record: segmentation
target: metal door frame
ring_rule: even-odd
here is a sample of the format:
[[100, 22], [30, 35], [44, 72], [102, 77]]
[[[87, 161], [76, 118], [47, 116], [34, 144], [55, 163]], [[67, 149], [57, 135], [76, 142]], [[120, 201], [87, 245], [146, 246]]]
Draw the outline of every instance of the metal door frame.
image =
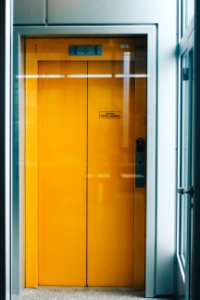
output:
[[93, 26], [50, 26], [46, 27], [40, 26], [31, 26], [17, 27], [14, 29], [13, 56], [13, 92], [12, 90], [13, 99], [11, 103], [11, 154], [12, 158], [11, 175], [12, 180], [11, 189], [11, 237], [12, 243], [11, 262], [11, 275], [12, 289], [14, 293], [18, 293], [20, 288], [20, 284], [19, 280], [22, 270], [20, 270], [20, 262], [21, 258], [19, 257], [20, 249], [20, 208], [19, 185], [19, 124], [18, 115], [20, 90], [20, 86], [18, 77], [21, 67], [20, 60], [23, 66], [23, 41], [25, 37], [67, 37], [96, 36], [121, 36], [137, 37], [137, 35], [145, 35], [147, 38], [147, 129], [147, 175], [146, 198], [146, 245], [145, 296], [154, 298], [156, 286], [156, 250], [157, 240], [156, 242], [157, 218], [157, 89], [158, 85], [157, 72], [157, 29], [156, 25], [149, 24], [137, 25], [131, 25], [125, 25], [107, 26], [103, 25]]
[[1, 45], [0, 54], [0, 62], [1, 66], [0, 75], [0, 97], [1, 101], [0, 106], [0, 136], [1, 140], [0, 151], [0, 191], [1, 195], [0, 208], [0, 279], [0, 299], [10, 299], [10, 100], [11, 80], [10, 82], [11, 74], [11, 45], [12, 41], [11, 8], [12, 4], [10, 0], [3, 0], [0, 5], [0, 41]]
[[[180, 153], [180, 134], [182, 129], [180, 128], [181, 120], [181, 113], [180, 109], [182, 100], [182, 92], [181, 69], [182, 67], [181, 60], [183, 56], [187, 56], [188, 63], [189, 65], [190, 61], [190, 53], [193, 52], [193, 71], [194, 69], [194, 20], [193, 18], [179, 44], [178, 59], [178, 89], [177, 120], [177, 150], [178, 148], [177, 155], [177, 167], [176, 171], [177, 177], [177, 187], [179, 187]], [[190, 239], [191, 239], [190, 235], [191, 231], [187, 233], [187, 253], [185, 270], [183, 270], [182, 263], [179, 256], [179, 244], [180, 228], [179, 224], [180, 214], [180, 207], [179, 200], [175, 200], [177, 201], [176, 214], [176, 220], [177, 226], [176, 235], [176, 276], [175, 281], [176, 279], [176, 285], [175, 292], [178, 297], [186, 291], [186, 299], [189, 299], [190, 295], [189, 296], [190, 290], [190, 276], [191, 272], [190, 267], [191, 243]], [[191, 87], [189, 81], [188, 94], [189, 101], [193, 101], [195, 99], [191, 99]], [[189, 71], [189, 80], [191, 80], [191, 76], [193, 77], [194, 74], [191, 74], [191, 68], [188, 64]], [[193, 146], [194, 140], [193, 142], [193, 136], [191, 137], [192, 147], [192, 152], [193, 152]], [[192, 159], [191, 164], [191, 168], [193, 168], [193, 155], [191, 152]], [[178, 190], [176, 199], [179, 199]], [[194, 114], [194, 106], [192, 109], [193, 116]], [[188, 221], [191, 222], [190, 215]], [[188, 211], [187, 214], [188, 217]]]

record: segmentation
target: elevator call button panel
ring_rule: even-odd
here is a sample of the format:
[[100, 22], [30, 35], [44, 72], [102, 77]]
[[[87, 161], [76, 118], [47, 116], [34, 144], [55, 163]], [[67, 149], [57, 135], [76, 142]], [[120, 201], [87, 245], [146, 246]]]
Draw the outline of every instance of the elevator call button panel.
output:
[[96, 45], [71, 45], [73, 46], [69, 46], [69, 55], [72, 56], [101, 56], [102, 54], [102, 46]]
[[138, 138], [136, 141], [136, 147], [135, 166], [135, 174], [136, 172], [135, 181], [135, 186], [139, 188], [142, 188], [146, 186], [146, 144], [144, 139], [142, 138]]

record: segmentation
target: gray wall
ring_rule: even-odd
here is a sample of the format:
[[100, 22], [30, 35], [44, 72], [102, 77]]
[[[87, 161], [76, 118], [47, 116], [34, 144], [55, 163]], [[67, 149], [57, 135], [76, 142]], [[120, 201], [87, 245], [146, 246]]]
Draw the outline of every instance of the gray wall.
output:
[[42, 0], [14, 0], [14, 21], [15, 25], [59, 25], [82, 24], [93, 24], [97, 25], [110, 24], [157, 24], [158, 36], [157, 46], [158, 50], [158, 104], [157, 111], [158, 115], [157, 168], [157, 240], [156, 252], [157, 254], [156, 263], [156, 294], [170, 294], [173, 290], [173, 270], [175, 247], [175, 187], [176, 133], [176, 58], [175, 54], [176, 44], [176, 36], [177, 4], [175, 0], [94, 0], [50, 0], [46, 1]]

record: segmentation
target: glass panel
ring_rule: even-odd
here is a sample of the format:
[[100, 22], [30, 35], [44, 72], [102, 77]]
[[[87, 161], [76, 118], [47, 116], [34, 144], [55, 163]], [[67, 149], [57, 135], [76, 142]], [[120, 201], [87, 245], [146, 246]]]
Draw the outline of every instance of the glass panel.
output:
[[192, 110], [193, 88], [193, 64], [192, 51], [183, 55], [181, 62], [181, 90], [180, 113], [180, 148], [179, 146], [180, 168], [179, 183], [182, 190], [178, 195], [179, 199], [179, 247], [178, 252], [181, 263], [183, 272], [180, 272], [180, 274], [184, 274], [184, 288], [185, 298], [188, 300], [190, 291], [190, 266], [191, 258], [190, 260], [191, 242], [191, 204], [192, 172]]
[[187, 27], [187, 0], [181, 0], [181, 35], [183, 36]]
[[193, 137], [192, 139], [193, 106], [193, 49], [189, 52], [186, 52], [181, 58], [181, 85], [180, 112], [180, 117], [179, 130], [180, 134], [179, 149], [179, 183], [180, 189], [178, 195], [178, 252], [180, 265], [178, 263], [178, 277], [182, 277], [181, 284], [181, 292], [186, 300], [189, 300], [191, 281], [191, 274], [190, 270], [191, 264], [191, 238], [192, 240], [191, 224], [192, 214], [191, 209], [193, 180], [192, 173], [193, 163], [192, 158]]
[[[193, 48], [190, 52], [189, 57], [189, 67], [191, 76], [190, 83], [190, 101], [191, 105], [190, 106], [191, 126], [189, 134], [190, 140], [190, 142], [189, 142], [191, 150], [190, 149], [191, 154], [190, 161], [191, 165], [190, 169], [190, 177], [191, 185], [193, 188], [194, 184], [194, 180], [193, 176], [194, 172], [193, 173], [194, 163], [194, 155], [193, 157], [194, 142], [193, 131], [194, 133], [193, 124], [194, 126], [192, 119], [193, 121], [194, 111], [194, 104], [193, 106], [194, 100], [194, 78], [193, 71], [194, 73], [193, 66]], [[192, 299], [192, 284], [193, 278], [191, 270], [193, 262], [193, 256], [192, 258], [193, 253], [192, 249], [193, 245], [193, 223], [194, 221], [193, 210], [190, 204], [189, 203], [189, 208], [191, 212], [190, 217], [189, 241], [188, 250], [190, 253], [188, 260], [188, 288], [190, 291], [188, 292], [189, 298], [190, 299]]]
[[64, 286], [131, 286], [144, 288], [145, 280], [146, 178], [146, 133], [147, 71], [147, 37], [127, 38], [67, 38], [25, 39], [24, 62], [17, 77], [20, 91], [18, 101], [19, 106], [18, 117], [20, 129], [20, 137], [19, 141], [20, 159], [19, 182], [21, 190], [20, 196], [24, 204], [21, 208], [23, 239], [21, 257], [23, 261], [22, 269], [24, 285], [28, 287], [35, 287], [39, 285]]
[[194, 0], [188, 0], [188, 19], [187, 17], [188, 21], [188, 26], [194, 16], [195, 11], [194, 8], [195, 4], [194, 6], [195, 3]]
[[[181, 106], [181, 133], [180, 156], [180, 166], [181, 170], [180, 177], [180, 186], [186, 189], [188, 188], [188, 132], [189, 121], [188, 119], [189, 115], [188, 114], [188, 82], [189, 84], [188, 78], [189, 74], [188, 73], [188, 67], [187, 56], [184, 56], [182, 60], [182, 83]], [[188, 194], [181, 194], [180, 197], [180, 253], [183, 265], [185, 267], [186, 254], [187, 244], [187, 206]]]
[[182, 30], [181, 28], [182, 33], [182, 37], [183, 36], [192, 19], [194, 16], [195, 9], [194, 8], [194, 0], [182, 0], [181, 3], [181, 24]]

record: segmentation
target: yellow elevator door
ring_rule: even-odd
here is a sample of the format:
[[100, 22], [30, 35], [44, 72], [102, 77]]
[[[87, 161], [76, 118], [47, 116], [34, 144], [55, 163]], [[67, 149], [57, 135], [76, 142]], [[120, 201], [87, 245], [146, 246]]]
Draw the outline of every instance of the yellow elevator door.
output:
[[[124, 70], [124, 61], [112, 61], [57, 61], [39, 62], [38, 110], [38, 241], [39, 285], [68, 286], [133, 286], [134, 278], [134, 180], [134, 117], [134, 79], [123, 78]], [[134, 72], [134, 66], [132, 62], [130, 71]]]
[[[93, 74], [88, 80], [88, 275], [88, 286], [133, 286], [133, 202], [134, 198], [133, 191], [134, 182], [132, 176], [134, 172], [133, 162], [134, 158], [133, 127], [133, 84], [129, 91], [124, 91], [124, 80], [119, 76], [123, 74], [123, 61], [110, 61], [100, 62], [88, 62], [88, 74]], [[123, 121], [126, 108], [128, 110], [129, 127], [125, 128]], [[127, 103], [127, 107], [123, 106], [125, 100]], [[96, 78], [100, 73], [103, 77]]]
[[38, 245], [39, 249], [39, 285], [62, 285], [85, 286], [86, 282], [86, 141], [86, 124], [87, 84], [86, 77], [73, 79], [73, 74], [80, 74], [85, 75], [87, 71], [87, 62], [39, 62], [39, 95], [38, 99], [39, 103], [38, 132], [38, 177], [39, 187], [38, 189], [39, 205]]

